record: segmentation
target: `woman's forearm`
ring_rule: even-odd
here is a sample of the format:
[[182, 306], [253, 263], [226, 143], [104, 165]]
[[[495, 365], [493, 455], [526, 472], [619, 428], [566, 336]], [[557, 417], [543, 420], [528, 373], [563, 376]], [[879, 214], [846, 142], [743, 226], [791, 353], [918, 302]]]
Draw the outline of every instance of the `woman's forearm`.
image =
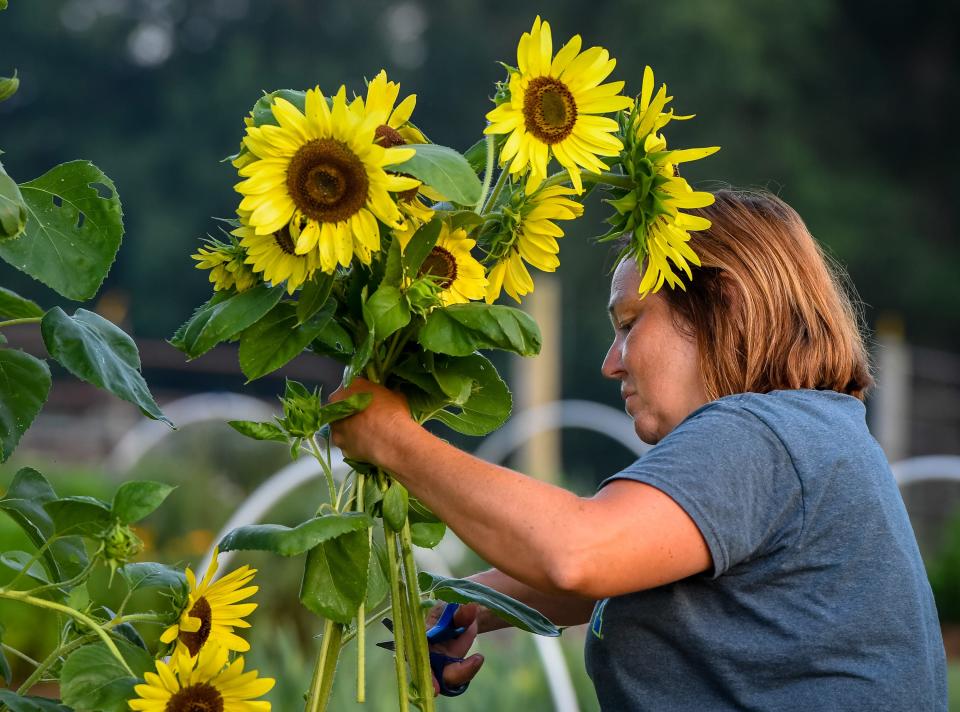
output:
[[[566, 627], [584, 624], [589, 621], [595, 602], [594, 600], [572, 595], [544, 593], [521, 582], [496, 569], [491, 569], [469, 577], [469, 579], [485, 585], [509, 596], [537, 610], [557, 626]], [[478, 615], [479, 632], [483, 633], [509, 627], [509, 623], [482, 607]]]

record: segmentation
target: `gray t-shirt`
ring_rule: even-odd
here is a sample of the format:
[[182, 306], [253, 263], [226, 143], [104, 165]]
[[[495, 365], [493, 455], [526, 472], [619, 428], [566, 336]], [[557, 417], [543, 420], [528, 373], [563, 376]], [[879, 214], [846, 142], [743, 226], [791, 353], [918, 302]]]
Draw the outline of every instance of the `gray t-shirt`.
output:
[[650, 484], [673, 498], [697, 524], [712, 554], [713, 570], [662, 587], [606, 599], [597, 603], [587, 636], [586, 663], [604, 712], [757, 710], [938, 712], [947, 710], [945, 658], [935, 606], [909, 520], [883, 452], [866, 427], [862, 402], [834, 391], [788, 390], [727, 396], [697, 409], [641, 459], [608, 480], [628, 479]]

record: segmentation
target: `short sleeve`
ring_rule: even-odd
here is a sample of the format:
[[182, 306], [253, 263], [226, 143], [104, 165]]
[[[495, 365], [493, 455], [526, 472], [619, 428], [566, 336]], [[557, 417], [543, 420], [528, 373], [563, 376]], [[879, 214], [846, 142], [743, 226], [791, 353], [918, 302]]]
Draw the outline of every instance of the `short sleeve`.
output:
[[741, 563], [766, 554], [776, 548], [796, 540], [803, 526], [803, 496], [801, 482], [790, 456], [780, 439], [762, 420], [732, 399], [724, 399], [710, 404], [684, 421], [647, 453], [626, 469], [604, 481], [601, 487], [614, 480], [628, 479], [651, 485], [671, 497], [695, 522], [705, 539], [713, 559], [713, 577], [719, 576]]

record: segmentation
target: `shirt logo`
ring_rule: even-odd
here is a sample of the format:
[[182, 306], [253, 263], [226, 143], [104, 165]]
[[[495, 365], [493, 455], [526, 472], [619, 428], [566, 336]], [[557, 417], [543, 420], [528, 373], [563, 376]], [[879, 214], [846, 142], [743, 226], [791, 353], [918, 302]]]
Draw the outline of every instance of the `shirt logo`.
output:
[[599, 640], [603, 640], [602, 628], [603, 624], [603, 616], [605, 608], [610, 598], [606, 598], [597, 602], [591, 618], [590, 629], [593, 635]]

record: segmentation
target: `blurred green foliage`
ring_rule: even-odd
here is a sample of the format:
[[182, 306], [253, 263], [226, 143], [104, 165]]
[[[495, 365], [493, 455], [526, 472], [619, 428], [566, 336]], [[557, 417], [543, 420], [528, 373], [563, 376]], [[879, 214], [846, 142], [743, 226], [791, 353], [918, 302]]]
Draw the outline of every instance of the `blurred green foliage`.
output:
[[927, 566], [928, 574], [941, 622], [960, 625], [960, 512], [957, 512], [945, 529], [942, 545]]

